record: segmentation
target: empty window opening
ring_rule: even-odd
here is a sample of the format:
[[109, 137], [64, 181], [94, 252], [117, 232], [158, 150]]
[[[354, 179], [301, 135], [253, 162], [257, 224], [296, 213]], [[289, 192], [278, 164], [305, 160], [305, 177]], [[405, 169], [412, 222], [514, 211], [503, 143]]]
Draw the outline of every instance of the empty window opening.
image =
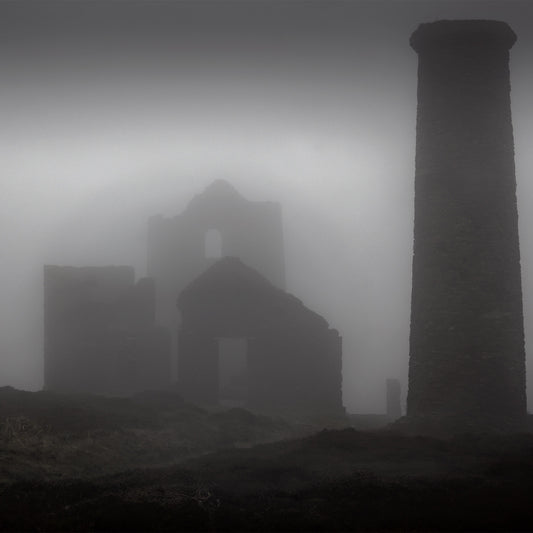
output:
[[204, 246], [205, 258], [222, 258], [222, 237], [220, 231], [216, 229], [209, 229], [205, 235]]
[[242, 407], [246, 405], [248, 396], [248, 347], [246, 338], [219, 338], [218, 343], [219, 381], [219, 403], [224, 406], [229, 407]]

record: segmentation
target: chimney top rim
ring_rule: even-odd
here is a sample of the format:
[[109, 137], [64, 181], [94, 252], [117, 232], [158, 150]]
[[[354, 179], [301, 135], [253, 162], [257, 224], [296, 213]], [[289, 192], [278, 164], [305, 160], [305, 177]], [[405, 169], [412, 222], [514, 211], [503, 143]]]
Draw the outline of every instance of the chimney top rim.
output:
[[509, 49], [513, 46], [517, 38], [516, 34], [506, 22], [495, 20], [442, 20], [420, 24], [410, 37], [410, 45], [417, 53], [430, 48], [464, 48], [481, 45]]

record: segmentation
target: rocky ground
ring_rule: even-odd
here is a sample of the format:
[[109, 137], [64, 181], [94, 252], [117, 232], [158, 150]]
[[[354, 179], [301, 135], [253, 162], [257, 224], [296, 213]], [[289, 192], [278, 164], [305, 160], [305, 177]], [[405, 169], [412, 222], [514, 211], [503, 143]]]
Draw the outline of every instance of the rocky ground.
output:
[[240, 409], [214, 413], [185, 404], [176, 396], [147, 394], [131, 399], [111, 399], [24, 392], [0, 388], [0, 529], [6, 531], [485, 531], [528, 531], [533, 529], [533, 434], [458, 435], [447, 439], [403, 435], [391, 429], [360, 431], [350, 427], [318, 431], [316, 427], [256, 415]]

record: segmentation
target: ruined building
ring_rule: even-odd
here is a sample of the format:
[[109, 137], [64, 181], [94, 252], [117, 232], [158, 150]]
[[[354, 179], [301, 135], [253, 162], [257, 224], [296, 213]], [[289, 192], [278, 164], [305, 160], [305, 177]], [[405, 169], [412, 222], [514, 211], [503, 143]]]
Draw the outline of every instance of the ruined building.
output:
[[182, 291], [178, 300], [182, 320], [179, 336], [179, 377], [180, 387], [186, 399], [203, 404], [218, 404], [225, 397], [246, 407], [265, 411], [304, 412], [338, 414], [343, 413], [341, 387], [342, 365], [341, 338], [336, 330], [330, 328], [323, 318], [305, 307], [301, 301], [272, 284], [263, 276], [237, 258], [226, 257], [216, 262]]
[[506, 23], [494, 21], [440, 21], [421, 25], [411, 37], [411, 44], [419, 57], [416, 156], [414, 245], [409, 377], [407, 412], [409, 416], [463, 416], [471, 420], [519, 419], [526, 414], [524, 338], [515, 176], [510, 101], [509, 52], [517, 37]]
[[239, 257], [245, 264], [257, 270], [277, 287], [285, 288], [285, 271], [281, 207], [279, 203], [247, 201], [225, 180], [216, 180], [201, 194], [195, 197], [181, 214], [172, 218], [156, 216], [149, 219], [148, 236], [148, 275], [155, 280], [157, 299], [157, 321], [174, 333], [181, 321], [176, 308], [176, 298], [187, 285], [219, 258], [225, 256]]
[[149, 273], [156, 279], [147, 278], [135, 283], [133, 269], [129, 267], [70, 267], [44, 266], [45, 310], [45, 387], [53, 390], [127, 395], [144, 390], [169, 388], [173, 380], [171, 359], [176, 360], [179, 388], [186, 400], [208, 405], [242, 406], [263, 411], [323, 414], [342, 414], [342, 349], [340, 336], [323, 318], [306, 308], [300, 300], [284, 292], [284, 256], [280, 205], [272, 202], [248, 202], [225, 181], [216, 181], [192, 201], [182, 214], [172, 219], [151, 218], [149, 228]]
[[124, 395], [144, 390], [166, 388], [169, 384], [170, 352], [170, 337], [166, 330], [155, 325], [155, 292], [153, 280], [143, 279], [135, 283], [133, 268], [124, 266], [96, 267], [74, 267], [44, 266], [44, 387], [49, 390]]

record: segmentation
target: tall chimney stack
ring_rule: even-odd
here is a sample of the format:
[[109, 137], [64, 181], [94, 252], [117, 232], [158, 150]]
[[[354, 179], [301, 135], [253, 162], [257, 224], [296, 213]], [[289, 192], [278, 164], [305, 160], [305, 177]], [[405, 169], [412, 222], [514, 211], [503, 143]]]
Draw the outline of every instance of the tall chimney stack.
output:
[[513, 140], [510, 101], [509, 52], [517, 37], [505, 22], [480, 20], [443, 21], [420, 25], [411, 37], [410, 44], [419, 55], [416, 154], [414, 244], [412, 287], [409, 376], [407, 416], [451, 416], [479, 422], [485, 420], [523, 420], [526, 414], [524, 334]]

